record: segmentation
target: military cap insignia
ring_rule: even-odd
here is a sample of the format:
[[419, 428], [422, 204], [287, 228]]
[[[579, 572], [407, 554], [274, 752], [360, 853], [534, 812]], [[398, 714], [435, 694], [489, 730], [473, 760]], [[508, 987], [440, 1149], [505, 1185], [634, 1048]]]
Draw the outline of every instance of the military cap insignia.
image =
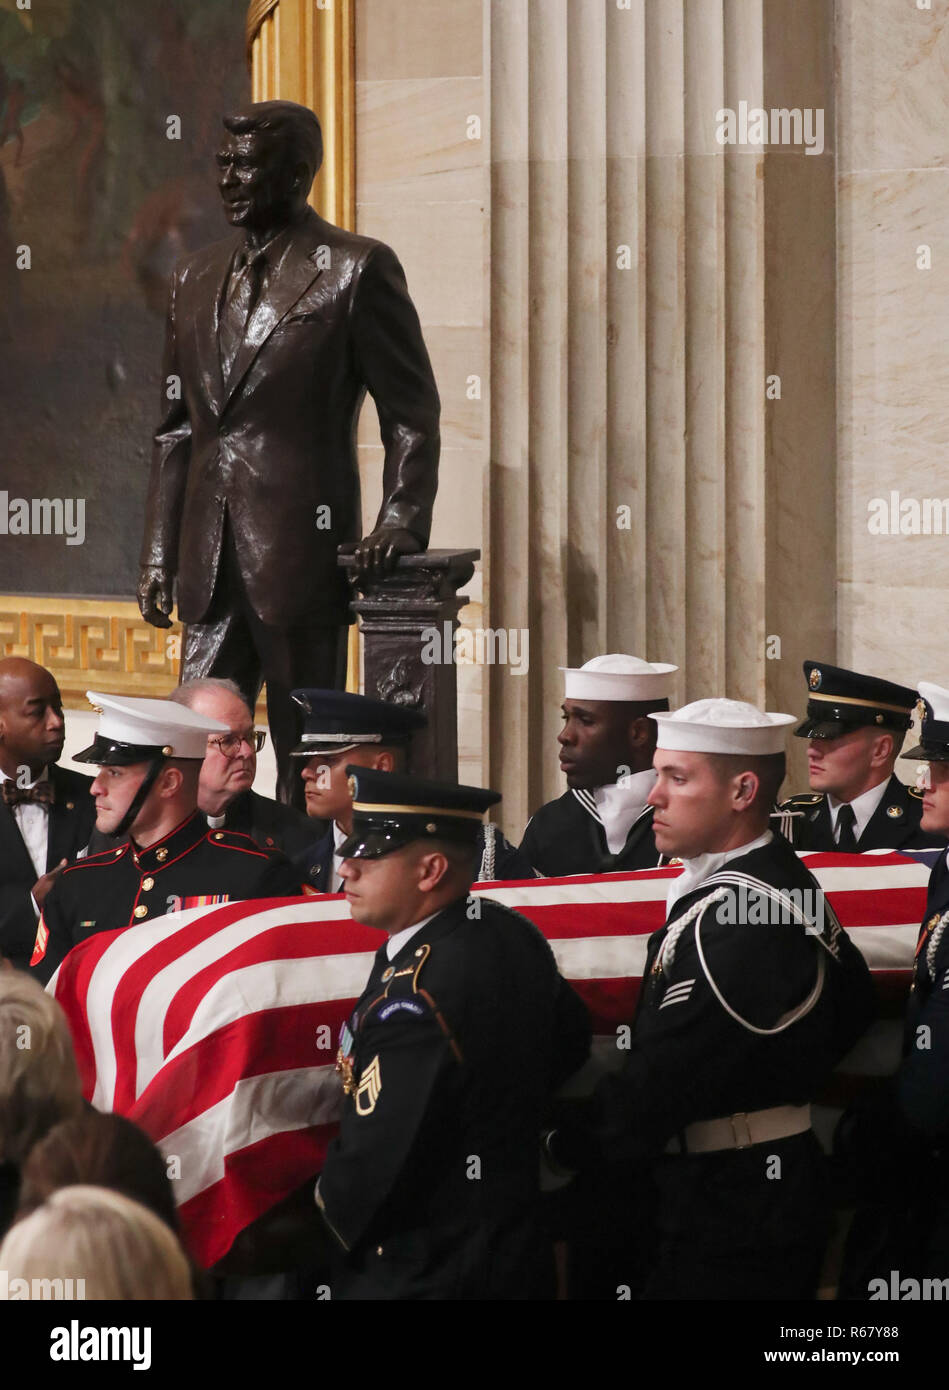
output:
[[378, 1053], [361, 1075], [355, 1094], [355, 1104], [357, 1113], [361, 1116], [366, 1116], [374, 1111], [381, 1089], [381, 1073]]
[[926, 717], [926, 704], [923, 698], [921, 697], [916, 701], [915, 713], [921, 723]]
[[896, 819], [901, 817], [903, 813], [901, 807], [897, 805], [891, 805], [886, 808], [886, 816], [891, 819]]
[[357, 792], [357, 785], [355, 776], [349, 775], [347, 778], [347, 785], [350, 796], [355, 799]]
[[816, 690], [820, 688], [822, 681], [822, 674], [820, 668], [815, 668], [811, 670], [808, 681], [810, 690]]

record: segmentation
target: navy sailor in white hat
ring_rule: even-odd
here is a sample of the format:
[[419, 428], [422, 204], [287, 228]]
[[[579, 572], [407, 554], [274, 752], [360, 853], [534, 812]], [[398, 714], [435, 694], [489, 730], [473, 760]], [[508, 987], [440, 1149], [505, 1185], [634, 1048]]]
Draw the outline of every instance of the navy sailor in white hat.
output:
[[657, 1238], [643, 1291], [645, 1298], [700, 1299], [812, 1298], [816, 1287], [829, 1218], [823, 1155], [811, 1129], [810, 1102], [873, 1017], [873, 987], [865, 961], [839, 926], [816, 881], [783, 838], [769, 830], [769, 812], [785, 772], [784, 737], [792, 718], [729, 699], [703, 699], [670, 714], [657, 714], [656, 784], [649, 796], [657, 848], [684, 861], [683, 873], [670, 886], [666, 925], [650, 938], [641, 996], [623, 1068], [600, 1083], [584, 1114], [569, 1116], [546, 1138], [552, 1159], [569, 1170], [605, 1161], [627, 1163], [631, 1182], [639, 1165], [650, 1165], [657, 1186]]
[[537, 809], [525, 830], [519, 849], [542, 876], [625, 871], [657, 866], [660, 860], [652, 832], [653, 809], [646, 802], [656, 778], [652, 765], [656, 736], [650, 714], [667, 710], [677, 666], [655, 664], [627, 654], [609, 654], [595, 657], [579, 668], [564, 668], [563, 728], [558, 736], [561, 770], [566, 776], [567, 792]]
[[100, 767], [91, 789], [96, 805], [96, 828], [104, 834], [130, 836], [119, 848], [85, 858], [66, 868], [44, 904], [31, 963], [34, 972], [45, 984], [74, 945], [97, 932], [130, 927], [174, 911], [207, 904], [258, 898], [297, 896], [303, 892], [299, 876], [282, 854], [261, 848], [248, 836], [224, 829], [212, 830], [198, 810], [198, 781], [209, 735], [228, 733], [227, 726], [172, 701], [108, 695], [89, 691], [86, 696], [101, 715], [93, 744], [75, 757]]

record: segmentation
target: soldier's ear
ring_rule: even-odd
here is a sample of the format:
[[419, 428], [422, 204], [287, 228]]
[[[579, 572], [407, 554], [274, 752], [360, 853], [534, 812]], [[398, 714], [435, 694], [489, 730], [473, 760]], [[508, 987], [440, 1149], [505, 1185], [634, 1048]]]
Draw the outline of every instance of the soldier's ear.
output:
[[423, 854], [419, 861], [419, 875], [418, 886], [421, 891], [432, 891], [441, 885], [450, 868], [449, 862], [445, 854], [439, 850], [434, 849]]
[[386, 772], [393, 772], [395, 769], [395, 758], [393, 753], [389, 750], [381, 750], [374, 756], [372, 767], [376, 770], [380, 770]]

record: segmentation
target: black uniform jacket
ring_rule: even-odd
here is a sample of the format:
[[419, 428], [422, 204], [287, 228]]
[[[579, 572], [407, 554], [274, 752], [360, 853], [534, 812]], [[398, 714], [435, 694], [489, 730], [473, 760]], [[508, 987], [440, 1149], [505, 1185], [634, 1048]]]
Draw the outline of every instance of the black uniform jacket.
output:
[[45, 984], [71, 948], [96, 932], [113, 930], [208, 902], [294, 896], [304, 892], [298, 873], [282, 854], [261, 848], [248, 837], [229, 830], [209, 830], [205, 818], [197, 811], [163, 839], [143, 850], [128, 841], [117, 849], [81, 860], [68, 868], [46, 898], [32, 962], [35, 975]]
[[[505, 881], [535, 878], [535, 872], [525, 855], [511, 845], [495, 826], [488, 823], [481, 830], [481, 858], [477, 881]], [[332, 827], [324, 836], [309, 847], [293, 856], [294, 863], [307, 883], [316, 891], [328, 893], [336, 891], [331, 884], [334, 843]]]
[[[720, 1249], [742, 1243], [782, 1245], [797, 1241], [819, 1194], [816, 1147], [807, 1135], [813, 1155], [802, 1149], [799, 1135], [767, 1144], [767, 1153], [786, 1154], [782, 1181], [768, 1181], [760, 1147], [660, 1158], [666, 1145], [692, 1123], [814, 1100], [832, 1069], [871, 1022], [875, 1007], [873, 983], [863, 957], [840, 927], [814, 879], [782, 837], [731, 861], [675, 903], [665, 926], [651, 937], [629, 1053], [621, 1070], [601, 1080], [582, 1120], [568, 1120], [555, 1137], [555, 1153], [570, 1166], [582, 1167], [604, 1157], [630, 1164], [659, 1159], [654, 1171], [660, 1186], [658, 1221], [664, 1239]], [[809, 931], [792, 918], [791, 904], [802, 908], [820, 932]], [[797, 897], [774, 901], [774, 889], [799, 889]]]
[[931, 872], [925, 917], [921, 929], [915, 961], [914, 980], [907, 1010], [904, 1043], [904, 1054], [898, 1080], [899, 1103], [904, 1116], [913, 1128], [928, 1136], [949, 1140], [949, 871], [945, 856], [941, 855]]
[[[945, 844], [947, 838], [921, 830], [922, 794], [914, 788], [909, 788], [893, 774], [890, 778], [884, 795], [858, 841], [858, 851], [882, 849], [915, 849], [939, 847]], [[801, 793], [791, 797], [779, 805], [780, 829], [796, 850], [835, 852], [838, 847], [834, 839], [829, 803], [826, 793]]]
[[575, 789], [539, 808], [527, 825], [519, 848], [538, 872], [545, 877], [626, 871], [658, 867], [660, 859], [652, 831], [653, 808], [647, 807], [630, 828], [624, 848], [615, 856], [610, 853], [592, 791]]
[[[162, 380], [163, 417], [156, 429], [141, 562], [176, 572], [178, 615], [186, 624], [206, 621], [221, 562], [225, 515], [229, 518], [248, 600], [261, 621], [283, 628], [302, 622], [349, 623], [348, 586], [337, 564], [337, 546], [362, 534], [355, 426], [367, 388], [374, 398], [385, 452], [382, 505], [376, 524], [408, 529], [426, 546], [437, 482], [439, 401], [429, 359], [401, 265], [389, 246], [327, 223], [308, 207], [289, 234], [278, 264], [270, 267], [227, 381], [223, 379], [218, 334], [219, 305], [243, 234], [226, 238], [181, 261], [172, 279]], [[181, 395], [169, 401], [166, 382], [179, 377]]]
[[[19, 830], [13, 811], [0, 800], [0, 952], [21, 969], [28, 966], [37, 932], [37, 918], [31, 900], [31, 892], [37, 879], [36, 870]], [[87, 843], [95, 821], [95, 803], [89, 792], [92, 779], [68, 769], [50, 766], [49, 776], [54, 788], [54, 801], [48, 812], [48, 840], [46, 872], [55, 866], [64, 858], [72, 860]]]
[[[237, 796], [226, 809], [223, 828], [249, 836], [259, 846], [266, 849], [277, 849], [291, 859], [304, 854], [318, 840], [322, 823], [311, 820], [301, 811], [255, 792], [251, 789]], [[109, 849], [115, 849], [128, 841], [128, 836], [118, 837], [106, 836], [94, 829], [89, 842], [89, 855], [94, 855]]]
[[341, 1066], [347, 1088], [339, 1136], [331, 1146], [316, 1198], [333, 1233], [348, 1254], [333, 1296], [365, 1298], [530, 1298], [545, 1293], [550, 1259], [537, 1223], [540, 1124], [551, 1092], [586, 1060], [591, 1029], [585, 1005], [559, 975], [551, 950], [538, 930], [518, 914], [482, 897], [479, 917], [471, 918], [466, 898], [449, 905], [405, 944], [390, 965], [383, 947], [341, 1041]]

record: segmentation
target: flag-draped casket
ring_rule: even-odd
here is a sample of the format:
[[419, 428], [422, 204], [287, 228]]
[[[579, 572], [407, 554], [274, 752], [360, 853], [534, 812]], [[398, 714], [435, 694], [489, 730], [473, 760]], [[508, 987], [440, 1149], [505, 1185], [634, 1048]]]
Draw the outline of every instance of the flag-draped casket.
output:
[[[243, 1228], [319, 1171], [333, 1128], [340, 1096], [335, 1061], [339, 1032], [363, 987], [383, 934], [352, 922], [344, 898], [331, 896], [266, 902], [232, 903], [173, 914], [129, 930], [95, 935], [70, 952], [49, 986], [68, 1015], [86, 1097], [99, 1109], [117, 1111], [136, 1121], [163, 1150], [173, 1177], [186, 1238], [197, 1260], [208, 1267], [223, 1256]], [[678, 868], [475, 886], [473, 893], [485, 893], [530, 917], [549, 939], [561, 969], [590, 1007], [599, 1050], [615, 1057], [627, 1039], [651, 932], [662, 925], [669, 881]], [[881, 996], [881, 1020], [841, 1067], [836, 1088], [840, 1099], [860, 1074], [882, 1074], [896, 1065], [897, 1019], [908, 988], [918, 927], [924, 911], [928, 867], [898, 853], [861, 855], [816, 854], [803, 856], [874, 973]]]

